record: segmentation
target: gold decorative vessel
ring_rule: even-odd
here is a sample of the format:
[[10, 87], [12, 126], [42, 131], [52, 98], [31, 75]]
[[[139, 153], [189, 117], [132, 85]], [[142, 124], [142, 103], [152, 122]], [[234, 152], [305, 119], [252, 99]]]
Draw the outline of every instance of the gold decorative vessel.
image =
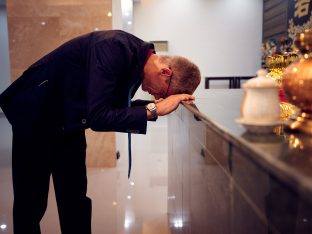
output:
[[312, 135], [312, 69], [312, 30], [305, 30], [304, 32], [297, 35], [295, 42], [296, 47], [299, 49], [300, 53], [299, 61], [295, 62], [288, 66], [282, 76], [282, 86], [286, 96], [290, 102], [296, 106], [300, 109], [300, 113], [296, 119], [292, 121], [289, 125], [291, 129], [295, 129]]

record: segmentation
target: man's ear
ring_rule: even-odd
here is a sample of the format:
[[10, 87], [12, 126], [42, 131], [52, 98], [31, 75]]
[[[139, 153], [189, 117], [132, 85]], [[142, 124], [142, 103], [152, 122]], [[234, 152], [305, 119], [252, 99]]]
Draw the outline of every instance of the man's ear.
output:
[[172, 72], [173, 73], [171, 69], [169, 68], [163, 67], [165, 68], [161, 68], [161, 75], [168, 76], [170, 76], [168, 77], [172, 76]]

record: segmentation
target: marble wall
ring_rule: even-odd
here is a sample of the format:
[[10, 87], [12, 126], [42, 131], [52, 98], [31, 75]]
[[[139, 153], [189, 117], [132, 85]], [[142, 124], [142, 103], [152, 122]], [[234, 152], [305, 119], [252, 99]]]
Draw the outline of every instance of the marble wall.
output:
[[17, 79], [26, 68], [38, 59], [64, 42], [74, 37], [94, 30], [111, 29], [112, 25], [111, 15], [112, 7], [112, 0], [24, 0], [7, 0], [7, 10], [9, 30], [9, 39], [11, 70], [11, 80]]
[[[11, 81], [16, 80], [28, 66], [55, 48], [71, 38], [96, 30], [112, 29], [112, 0], [16, 0], [7, 0], [7, 6], [9, 41], [10, 66], [11, 74]], [[87, 167], [112, 167], [116, 166], [116, 158], [115, 133], [96, 133], [89, 130], [86, 133], [88, 145], [87, 154]]]

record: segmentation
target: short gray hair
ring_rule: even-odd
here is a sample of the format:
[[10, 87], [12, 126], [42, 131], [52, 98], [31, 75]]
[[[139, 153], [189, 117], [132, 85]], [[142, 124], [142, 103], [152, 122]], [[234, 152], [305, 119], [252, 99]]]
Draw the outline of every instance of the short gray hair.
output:
[[188, 94], [193, 94], [199, 84], [201, 80], [201, 76], [199, 68], [194, 63], [187, 59], [183, 57], [179, 56], [167, 56], [161, 55], [159, 59], [161, 63], [166, 64], [168, 65], [173, 72], [171, 84], [172, 89], [175, 94], [185, 93]]

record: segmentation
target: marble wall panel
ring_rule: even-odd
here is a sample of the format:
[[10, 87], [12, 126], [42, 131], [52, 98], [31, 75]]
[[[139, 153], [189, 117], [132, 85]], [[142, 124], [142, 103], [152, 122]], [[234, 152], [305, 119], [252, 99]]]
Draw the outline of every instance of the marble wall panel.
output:
[[61, 42], [59, 35], [59, 17], [11, 17], [9, 20], [9, 36], [11, 71], [11, 79], [14, 80], [18, 78], [23, 71], [30, 65], [45, 54], [57, 47]]
[[17, 79], [26, 68], [41, 57], [69, 39], [88, 32], [96, 30], [112, 29], [112, 19], [107, 14], [112, 11], [112, 5], [111, 0], [26, 0], [11, 0], [7, 2], [7, 8], [9, 31], [9, 39], [11, 66], [11, 81]]

